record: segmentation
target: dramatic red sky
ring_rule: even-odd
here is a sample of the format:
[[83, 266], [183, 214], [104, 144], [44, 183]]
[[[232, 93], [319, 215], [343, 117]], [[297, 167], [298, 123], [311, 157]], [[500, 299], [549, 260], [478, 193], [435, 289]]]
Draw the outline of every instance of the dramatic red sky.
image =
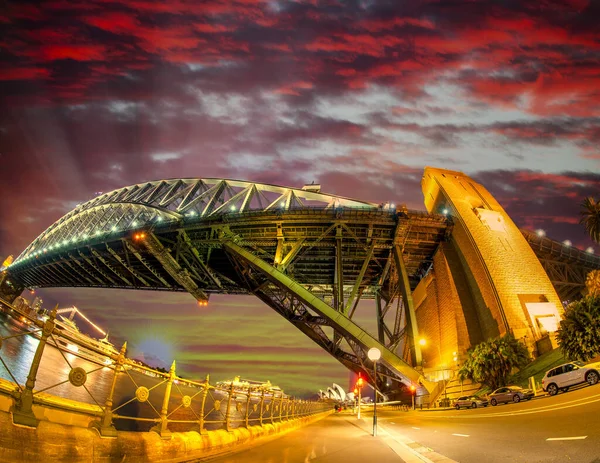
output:
[[[591, 245], [578, 222], [579, 203], [586, 196], [600, 194], [600, 3], [583, 0], [479, 1], [278, 1], [244, 0], [213, 2], [187, 1], [61, 1], [33, 2], [8, 0], [0, 8], [0, 256], [15, 255], [56, 219], [97, 193], [152, 179], [180, 177], [225, 177], [296, 186], [315, 180], [327, 192], [379, 202], [389, 200], [423, 210], [420, 180], [425, 165], [464, 171], [480, 181], [494, 194], [520, 227], [545, 229], [550, 237], [585, 248]], [[250, 298], [212, 297], [210, 305], [199, 310], [191, 296], [115, 291], [43, 290], [44, 300], [76, 304], [110, 331], [116, 341], [127, 339], [134, 354], [165, 365], [176, 358], [183, 374], [200, 377], [209, 371], [216, 380], [238, 375], [272, 381], [291, 393], [303, 393], [348, 380], [345, 369], [272, 311]]]

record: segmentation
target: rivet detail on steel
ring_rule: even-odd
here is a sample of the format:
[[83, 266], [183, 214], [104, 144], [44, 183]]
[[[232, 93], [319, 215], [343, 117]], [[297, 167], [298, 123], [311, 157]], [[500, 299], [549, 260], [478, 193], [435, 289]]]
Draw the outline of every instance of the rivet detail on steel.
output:
[[219, 400], [215, 400], [214, 403], [214, 408], [215, 410], [219, 410], [220, 409], [221, 401]]
[[182, 397], [182, 404], [184, 408], [188, 408], [191, 405], [192, 401], [191, 397], [186, 395]]

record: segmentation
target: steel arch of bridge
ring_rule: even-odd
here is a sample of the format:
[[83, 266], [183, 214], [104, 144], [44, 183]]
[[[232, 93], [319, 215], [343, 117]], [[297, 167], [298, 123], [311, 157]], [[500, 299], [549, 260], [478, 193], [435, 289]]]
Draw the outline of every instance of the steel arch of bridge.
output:
[[[439, 242], [448, 236], [451, 226], [446, 217], [411, 211], [388, 204], [380, 205], [312, 191], [224, 179], [177, 179], [144, 183], [106, 193], [80, 205], [48, 228], [25, 249], [10, 268], [11, 277], [24, 287], [78, 286], [187, 291], [204, 304], [211, 293], [232, 294], [254, 294], [351, 370], [359, 372], [383, 389], [389, 379], [431, 386], [412, 365], [420, 365], [420, 348], [414, 342], [418, 332], [410, 293], [430, 266]], [[377, 333], [370, 334], [353, 320], [360, 299], [375, 299]], [[372, 378], [372, 365], [365, 354], [370, 347], [380, 347], [382, 355], [378, 378]]]

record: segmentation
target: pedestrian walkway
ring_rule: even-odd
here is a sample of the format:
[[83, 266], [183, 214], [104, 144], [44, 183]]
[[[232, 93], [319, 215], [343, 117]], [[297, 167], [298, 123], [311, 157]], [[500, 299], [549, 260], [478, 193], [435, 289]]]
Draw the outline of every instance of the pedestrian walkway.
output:
[[[309, 462], [320, 463], [346, 463], [361, 462], [402, 463], [412, 461], [420, 461], [406, 449], [404, 445], [397, 442], [383, 430], [376, 438], [372, 436], [372, 420], [367, 416], [360, 420], [354, 415], [349, 412], [335, 413], [322, 420], [265, 443], [242, 449], [231, 454], [197, 460], [218, 463], [301, 463]], [[402, 451], [409, 455], [409, 459], [403, 459], [400, 455], [406, 456]]]

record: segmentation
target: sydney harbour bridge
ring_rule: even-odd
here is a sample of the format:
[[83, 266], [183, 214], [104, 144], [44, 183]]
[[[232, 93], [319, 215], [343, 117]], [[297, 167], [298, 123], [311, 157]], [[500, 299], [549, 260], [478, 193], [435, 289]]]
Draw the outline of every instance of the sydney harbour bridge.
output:
[[[482, 233], [474, 231], [461, 207], [463, 198], [454, 194], [439, 174], [453, 172], [430, 169], [430, 179], [422, 181], [428, 212], [407, 210], [404, 206], [389, 203], [379, 204], [322, 193], [318, 185], [307, 185], [302, 189], [224, 179], [170, 179], [137, 184], [106, 193], [78, 206], [44, 231], [15, 259], [2, 280], [0, 296], [11, 301], [26, 288], [51, 287], [88, 287], [189, 292], [202, 305], [208, 303], [211, 294], [254, 294], [348, 368], [362, 375], [382, 390], [399, 387], [399, 383], [419, 384], [430, 392], [436, 387], [423, 377], [419, 332], [427, 332], [427, 321], [418, 322], [418, 309], [413, 301], [413, 292], [426, 275], [436, 271], [433, 260], [443, 246], [454, 245], [467, 275], [471, 265], [464, 234], [483, 257], [478, 257], [489, 274], [485, 284], [469, 277], [471, 303], [463, 303], [468, 331], [473, 332], [468, 312], [477, 314], [471, 318], [487, 328], [486, 313], [476, 308], [484, 305], [498, 322], [498, 333], [528, 328], [534, 338], [543, 336], [533, 321], [541, 313], [522, 309], [524, 315], [515, 321], [506, 298], [487, 255], [495, 252], [476, 242]], [[600, 258], [522, 230], [517, 238], [509, 234], [508, 216], [488, 199], [481, 204], [470, 204], [490, 233], [509, 235], [501, 239], [522, 241], [543, 268], [553, 289], [534, 290], [547, 303], [575, 298], [582, 290], [588, 270], [600, 267]], [[358, 304], [365, 299], [374, 299], [376, 330], [373, 334], [353, 321]], [[376, 379], [366, 351], [377, 346], [382, 354]], [[487, 301], [486, 284], [493, 289], [499, 310], [497, 318]], [[502, 214], [503, 232], [496, 223], [489, 224], [491, 214]], [[484, 338], [495, 331], [477, 328]], [[436, 311], [447, 310], [442, 302], [438, 302]], [[522, 328], [520, 318], [531, 326]], [[471, 345], [478, 336], [471, 335]]]

